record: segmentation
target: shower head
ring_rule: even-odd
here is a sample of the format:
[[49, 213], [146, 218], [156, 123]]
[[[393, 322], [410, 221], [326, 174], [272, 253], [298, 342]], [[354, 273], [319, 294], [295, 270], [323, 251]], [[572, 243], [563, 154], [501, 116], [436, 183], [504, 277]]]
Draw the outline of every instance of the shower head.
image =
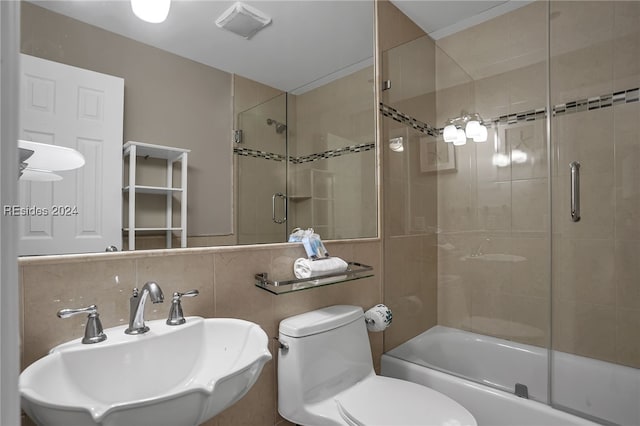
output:
[[281, 123], [273, 119], [269, 118], [268, 117], [266, 121], [268, 125], [275, 125], [276, 133], [281, 134], [286, 131], [287, 127], [286, 124]]

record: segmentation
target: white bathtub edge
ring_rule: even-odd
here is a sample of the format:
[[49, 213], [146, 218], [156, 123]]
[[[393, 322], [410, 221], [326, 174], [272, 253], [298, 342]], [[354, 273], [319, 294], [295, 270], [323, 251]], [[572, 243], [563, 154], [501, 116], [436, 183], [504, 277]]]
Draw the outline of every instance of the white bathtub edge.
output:
[[445, 394], [460, 403], [472, 413], [480, 426], [596, 426], [597, 424], [590, 421], [553, 408], [545, 404], [521, 398], [511, 394], [431, 369], [401, 360], [392, 356], [383, 354], [381, 360], [381, 371], [382, 375], [406, 380], [424, 385]]

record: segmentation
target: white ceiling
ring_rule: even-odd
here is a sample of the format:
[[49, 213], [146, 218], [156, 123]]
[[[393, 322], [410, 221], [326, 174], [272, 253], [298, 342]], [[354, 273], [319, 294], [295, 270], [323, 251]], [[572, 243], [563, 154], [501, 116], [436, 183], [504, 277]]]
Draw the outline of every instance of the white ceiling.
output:
[[[150, 24], [139, 20], [132, 13], [129, 2], [124, 0], [80, 0], [68, 1], [40, 0], [33, 3], [59, 13], [213, 67], [249, 78], [285, 91], [300, 93], [372, 64], [373, 48], [373, 5], [371, 1], [355, 0], [287, 1], [253, 0], [244, 1], [272, 18], [272, 23], [249, 40], [218, 28], [214, 20], [235, 2], [228, 0], [173, 0], [167, 21], [160, 24]], [[521, 1], [469, 1], [391, 0], [394, 4], [433, 37], [438, 38], [505, 12], [509, 4], [527, 4]]]
[[532, 0], [489, 1], [485, 0], [389, 0], [399, 9], [408, 16], [429, 35], [436, 40], [489, 20], [495, 17], [529, 4]]

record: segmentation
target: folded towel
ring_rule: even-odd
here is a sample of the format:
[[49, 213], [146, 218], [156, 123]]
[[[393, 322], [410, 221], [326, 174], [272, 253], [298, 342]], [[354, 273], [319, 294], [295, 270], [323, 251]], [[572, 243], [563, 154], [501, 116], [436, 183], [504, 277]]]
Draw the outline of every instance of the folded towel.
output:
[[292, 290], [298, 290], [335, 283], [345, 280], [347, 277], [347, 275], [339, 275], [337, 276], [314, 279], [313, 280], [303, 281], [292, 285]]
[[294, 275], [299, 279], [309, 278], [315, 276], [339, 272], [343, 272], [348, 269], [348, 264], [343, 259], [336, 257], [329, 257], [318, 260], [313, 260], [302, 258], [297, 259], [294, 263]]

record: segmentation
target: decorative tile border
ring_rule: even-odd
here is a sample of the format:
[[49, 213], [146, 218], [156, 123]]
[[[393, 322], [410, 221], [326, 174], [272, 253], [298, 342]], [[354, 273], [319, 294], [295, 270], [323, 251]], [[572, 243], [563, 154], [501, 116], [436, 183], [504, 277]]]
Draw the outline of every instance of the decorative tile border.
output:
[[[640, 102], [640, 88], [631, 89], [556, 105], [553, 108], [553, 115], [557, 116], [579, 112], [596, 110], [622, 104]], [[300, 164], [317, 161], [354, 153], [369, 151], [375, 148], [374, 142], [373, 143], [359, 144], [298, 157], [289, 157], [289, 161], [293, 164]], [[380, 113], [396, 121], [407, 125], [424, 134], [436, 137], [442, 134], [442, 128], [436, 128], [399, 111], [383, 103], [380, 103]], [[546, 118], [546, 108], [540, 108], [517, 113], [505, 115], [485, 121], [485, 124], [493, 123], [502, 124], [515, 124], [519, 122], [533, 121]], [[242, 156], [272, 160], [280, 162], [287, 161], [287, 157], [284, 155], [234, 146], [234, 154]]]
[[595, 110], [622, 104], [639, 102], [640, 88], [635, 88], [599, 96], [570, 102], [554, 106], [553, 111], [554, 115], [560, 115], [578, 112]]
[[[375, 149], [375, 143], [367, 143], [365, 144], [359, 144], [313, 154], [297, 157], [290, 157], [289, 160], [292, 164], [299, 164], [317, 161], [350, 154], [368, 151]], [[234, 147], [234, 155], [247, 156], [255, 158], [261, 158], [281, 162], [287, 160], [287, 157], [283, 155], [245, 148]]]
[[[578, 100], [556, 105], [553, 108], [553, 116], [557, 116], [579, 112], [596, 110], [622, 104], [632, 103], [640, 101], [640, 87], [594, 97]], [[432, 136], [437, 136], [442, 134], [443, 128], [435, 128], [429, 125], [400, 112], [390, 106], [380, 103], [380, 112], [385, 116], [391, 117], [394, 120], [407, 125], [425, 134]], [[532, 121], [546, 118], [546, 107], [517, 113], [505, 115], [499, 117], [484, 121], [484, 124], [496, 123], [499, 124], [515, 124], [519, 122]]]
[[380, 111], [383, 115], [391, 118], [396, 121], [407, 125], [425, 134], [433, 136], [438, 136], [441, 132], [441, 130], [435, 128], [428, 124], [416, 119], [393, 108], [383, 103], [380, 103]]
[[305, 156], [295, 157], [291, 157], [291, 162], [294, 164], [299, 164], [337, 157], [344, 155], [368, 151], [375, 149], [375, 143], [369, 143], [367, 144], [359, 144], [345, 147]]
[[264, 151], [256, 150], [245, 148], [234, 147], [234, 154], [241, 156], [246, 156], [256, 158], [260, 158], [277, 161], [279, 162], [286, 161], [286, 156], [279, 154], [272, 153]]

